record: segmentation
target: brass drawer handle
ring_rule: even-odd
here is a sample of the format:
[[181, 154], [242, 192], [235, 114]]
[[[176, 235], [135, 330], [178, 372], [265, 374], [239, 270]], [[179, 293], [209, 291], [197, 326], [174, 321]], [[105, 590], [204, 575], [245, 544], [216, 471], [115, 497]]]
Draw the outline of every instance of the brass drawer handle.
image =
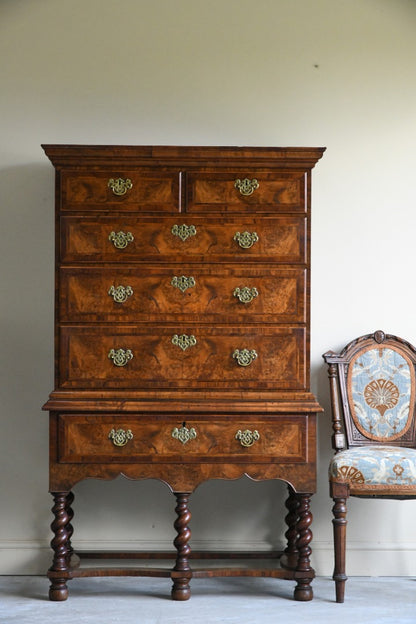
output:
[[258, 356], [257, 352], [253, 348], [252, 350], [244, 349], [242, 350], [236, 349], [232, 356], [236, 360], [239, 365], [245, 367], [250, 365]]
[[235, 436], [235, 439], [239, 440], [243, 447], [249, 447], [253, 445], [257, 441], [260, 439], [260, 435], [257, 430], [251, 431], [247, 429], [243, 431], [238, 430]]
[[234, 240], [238, 242], [239, 246], [244, 249], [251, 248], [259, 239], [259, 238], [256, 232], [250, 232], [246, 231], [242, 233], [236, 232], [234, 236]]
[[111, 178], [108, 181], [108, 187], [112, 190], [115, 195], [120, 196], [125, 195], [133, 186], [132, 181], [128, 178], [124, 179], [120, 178], [115, 179]]
[[172, 431], [172, 437], [178, 440], [183, 444], [186, 444], [187, 442], [196, 438], [197, 434], [196, 430], [192, 427], [190, 429], [186, 428], [185, 423], [179, 428], [175, 427]]
[[178, 346], [184, 351], [188, 348], [196, 345], [197, 341], [194, 335], [189, 335], [189, 336], [185, 334], [179, 335], [176, 334], [172, 336], [172, 341], [171, 339], [172, 344]]
[[115, 349], [111, 349], [108, 354], [108, 358], [112, 360], [114, 365], [119, 367], [127, 365], [129, 361], [133, 358], [133, 352], [129, 349], [125, 350], [121, 348], [116, 350]]
[[257, 288], [253, 287], [252, 288], [248, 287], [244, 287], [242, 288], [235, 288], [233, 293], [234, 297], [238, 298], [239, 301], [244, 304], [249, 303], [259, 294]]
[[234, 187], [239, 190], [242, 195], [247, 196], [252, 195], [255, 190], [259, 188], [258, 180], [254, 178], [251, 180], [247, 178], [242, 179], [244, 180], [238, 179], [235, 180]]
[[112, 285], [109, 290], [107, 294], [114, 298], [114, 302], [122, 304], [126, 302], [128, 298], [133, 295], [133, 290], [131, 286], [126, 286], [120, 285], [116, 287]]
[[122, 447], [126, 445], [129, 440], [133, 439], [133, 433], [129, 428], [127, 431], [121, 428], [117, 429], [117, 430], [113, 428], [109, 433], [108, 438], [112, 440], [113, 444], [118, 447]]
[[187, 240], [189, 237], [197, 235], [196, 234], [196, 228], [193, 224], [189, 226], [185, 224], [180, 225], [174, 224], [171, 230], [171, 231], [174, 236], [178, 236], [183, 242]]
[[122, 249], [126, 248], [129, 243], [133, 242], [134, 238], [133, 234], [129, 231], [126, 233], [122, 231], [117, 232], [113, 231], [109, 235], [109, 240], [113, 243], [114, 247], [118, 249]]
[[189, 288], [194, 287], [196, 283], [194, 277], [191, 276], [187, 277], [183, 275], [179, 277], [176, 276], [172, 277], [171, 284], [173, 286], [177, 288], [183, 293]]

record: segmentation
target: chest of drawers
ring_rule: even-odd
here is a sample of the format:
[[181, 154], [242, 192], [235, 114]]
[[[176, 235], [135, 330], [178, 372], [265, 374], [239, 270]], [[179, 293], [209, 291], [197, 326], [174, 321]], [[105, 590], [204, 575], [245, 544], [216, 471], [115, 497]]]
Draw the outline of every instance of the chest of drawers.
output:
[[[68, 580], [75, 577], [120, 574], [172, 576], [172, 597], [177, 600], [189, 599], [191, 576], [257, 574], [296, 580], [295, 599], [312, 599], [310, 555], [311, 527], [310, 497], [316, 489], [316, 415], [321, 409], [309, 387], [309, 323], [311, 170], [322, 155], [324, 148], [163, 147], [44, 145], [44, 150], [56, 169], [56, 225], [55, 386], [44, 408], [50, 412], [50, 491], [54, 497], [53, 562], [49, 571], [51, 600], [66, 600]], [[73, 487], [84, 478], [112, 479], [121, 474], [133, 479], [156, 478], [165, 482], [176, 496], [175, 564], [171, 570], [142, 568], [82, 568], [72, 546]], [[189, 496], [198, 484], [210, 478], [235, 479], [245, 475], [255, 480], [279, 479], [288, 483], [286, 549], [280, 557], [281, 567], [191, 569]]]

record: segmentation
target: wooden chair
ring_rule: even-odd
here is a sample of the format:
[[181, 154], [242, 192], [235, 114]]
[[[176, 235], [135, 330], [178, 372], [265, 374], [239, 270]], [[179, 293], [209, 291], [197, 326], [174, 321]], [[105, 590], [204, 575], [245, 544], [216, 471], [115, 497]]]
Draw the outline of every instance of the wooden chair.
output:
[[415, 382], [416, 350], [411, 344], [395, 336], [377, 331], [350, 342], [338, 355], [330, 351], [322, 355], [329, 368], [333, 429], [332, 443], [336, 453], [329, 466], [330, 494], [334, 502], [333, 515], [335, 564], [333, 577], [336, 588], [336, 602], [343, 602], [347, 577], [345, 573], [346, 529], [346, 501], [349, 496], [394, 499], [402, 500], [416, 498], [416, 438], [415, 415]]

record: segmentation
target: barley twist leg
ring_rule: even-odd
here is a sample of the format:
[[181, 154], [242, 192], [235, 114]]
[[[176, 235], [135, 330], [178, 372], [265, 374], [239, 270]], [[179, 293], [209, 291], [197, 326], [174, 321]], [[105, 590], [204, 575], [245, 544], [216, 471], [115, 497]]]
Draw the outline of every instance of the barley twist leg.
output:
[[186, 493], [175, 493], [177, 504], [175, 510], [177, 517], [174, 526], [177, 532], [177, 536], [174, 541], [174, 545], [177, 551], [176, 563], [171, 573], [171, 577], [173, 581], [172, 591], [171, 595], [173, 600], [183, 601], [190, 598], [191, 592], [189, 584], [192, 574], [188, 559], [191, 549], [188, 543], [192, 534], [188, 526], [191, 518], [191, 514], [188, 508], [188, 503], [190, 494]]
[[298, 557], [298, 561], [295, 572], [295, 577], [297, 580], [297, 585], [294, 592], [294, 599], [300, 601], [308, 601], [313, 599], [313, 591], [310, 584], [314, 576], [314, 571], [310, 564], [311, 549], [309, 545], [312, 539], [312, 531], [309, 529], [312, 522], [312, 514], [310, 511], [310, 494], [298, 494], [299, 505], [298, 510], [299, 519], [297, 525], [298, 535], [297, 544], [297, 548], [299, 552]]
[[54, 515], [54, 519], [51, 525], [54, 536], [51, 542], [51, 546], [54, 552], [53, 562], [48, 572], [51, 583], [49, 591], [49, 599], [53, 601], [62, 601], [67, 599], [68, 593], [66, 582], [68, 578], [68, 544], [69, 534], [67, 529], [70, 519], [67, 510], [67, 499], [68, 493], [53, 493], [54, 501], [54, 505], [52, 511]]

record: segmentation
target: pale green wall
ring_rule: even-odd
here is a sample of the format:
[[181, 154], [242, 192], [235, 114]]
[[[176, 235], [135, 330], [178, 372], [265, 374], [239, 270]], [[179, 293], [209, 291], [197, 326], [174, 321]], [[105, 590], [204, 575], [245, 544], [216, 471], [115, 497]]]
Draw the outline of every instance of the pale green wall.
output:
[[[47, 565], [51, 500], [47, 490], [47, 415], [39, 410], [52, 388], [53, 262], [53, 170], [40, 149], [40, 143], [92, 143], [328, 146], [327, 152], [313, 173], [312, 388], [327, 409], [329, 392], [320, 354], [329, 349], [338, 349], [354, 337], [380, 328], [416, 343], [414, 268], [416, 261], [415, 121], [416, 3], [412, 0], [43, 0], [1, 0], [0, 5], [0, 84], [1, 348], [1, 460], [0, 573], [44, 572]], [[76, 487], [76, 543], [85, 546], [168, 547], [173, 539], [173, 496], [158, 482], [129, 482], [119, 479], [111, 483], [85, 482]], [[194, 547], [262, 547], [280, 544], [283, 486], [276, 482], [256, 484], [243, 480], [235, 483], [213, 482], [201, 486], [192, 498]], [[416, 574], [416, 540], [413, 527], [416, 504], [351, 500], [349, 519], [349, 574]], [[331, 511], [326, 474], [329, 454], [329, 412], [319, 420], [319, 492], [313, 499], [314, 563], [319, 574], [332, 573]]]

